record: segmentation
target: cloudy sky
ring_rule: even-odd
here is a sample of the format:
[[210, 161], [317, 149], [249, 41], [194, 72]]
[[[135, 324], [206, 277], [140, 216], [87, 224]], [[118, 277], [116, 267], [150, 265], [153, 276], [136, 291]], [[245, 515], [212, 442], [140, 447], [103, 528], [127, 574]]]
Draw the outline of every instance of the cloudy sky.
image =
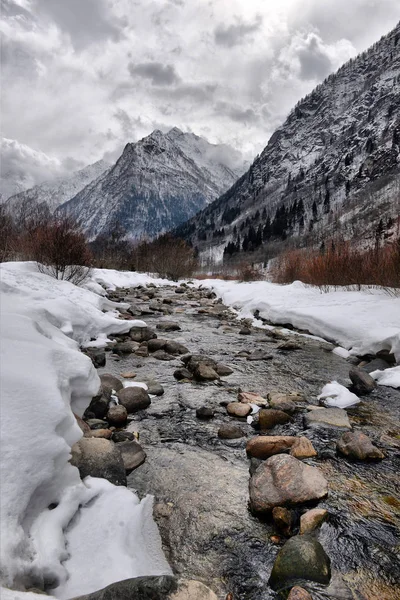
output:
[[70, 171], [106, 156], [114, 157], [127, 141], [136, 141], [156, 128], [165, 130], [175, 126], [204, 136], [213, 142], [230, 144], [250, 158], [262, 150], [272, 132], [283, 120], [295, 102], [349, 58], [365, 49], [394, 26], [400, 18], [400, 0], [1, 0], [2, 60], [2, 135], [11, 140], [4, 147], [3, 169], [13, 161], [31, 170], [36, 180], [58, 169]]

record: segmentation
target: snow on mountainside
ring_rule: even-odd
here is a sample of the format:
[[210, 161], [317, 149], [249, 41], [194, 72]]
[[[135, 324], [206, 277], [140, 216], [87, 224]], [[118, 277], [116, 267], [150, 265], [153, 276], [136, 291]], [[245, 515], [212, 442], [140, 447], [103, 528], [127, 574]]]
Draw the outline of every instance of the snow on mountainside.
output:
[[232, 188], [190, 221], [178, 229], [178, 233], [211, 255], [218, 249], [221, 253], [229, 242], [229, 254], [234, 254], [240, 249], [254, 250], [266, 243], [296, 237], [301, 243], [314, 244], [336, 235], [348, 238], [373, 240], [380, 220], [390, 234], [400, 214], [400, 25], [365, 52], [344, 65], [296, 105], [285, 122], [272, 136], [263, 152], [255, 160], [246, 174], [237, 181]]
[[164, 135], [159, 129], [136, 143], [128, 143], [115, 165], [57, 210], [57, 214], [71, 216], [79, 221], [91, 239], [110, 230], [117, 222], [124, 227], [130, 238], [152, 237], [185, 221], [231, 186], [243, 171], [243, 165], [235, 152], [225, 146], [212, 145], [202, 138], [174, 128]]
[[97, 178], [111, 166], [105, 160], [100, 160], [68, 176], [60, 177], [50, 181], [46, 181], [27, 190], [17, 194], [8, 199], [7, 205], [11, 212], [18, 212], [18, 208], [27, 203], [32, 206], [38, 205], [45, 203], [53, 214], [56, 208], [73, 197], [92, 181]]

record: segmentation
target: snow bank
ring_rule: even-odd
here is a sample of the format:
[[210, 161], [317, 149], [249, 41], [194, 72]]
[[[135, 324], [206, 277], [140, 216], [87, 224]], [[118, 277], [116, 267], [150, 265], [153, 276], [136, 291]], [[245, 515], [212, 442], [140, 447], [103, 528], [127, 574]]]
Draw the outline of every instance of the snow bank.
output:
[[[0, 510], [0, 569], [2, 585], [25, 589], [29, 587], [59, 587], [60, 598], [70, 586], [78, 590], [78, 580], [85, 581], [85, 591], [94, 591], [106, 583], [137, 574], [158, 574], [170, 571], [163, 556], [157, 530], [149, 517], [149, 498], [140, 504], [137, 497], [126, 489], [121, 490], [99, 479], [82, 483], [77, 469], [69, 464], [70, 448], [82, 435], [71, 410], [82, 411], [99, 388], [99, 378], [89, 358], [79, 352], [79, 344], [92, 337], [129, 329], [134, 322], [122, 322], [111, 313], [103, 314], [102, 309], [114, 309], [113, 304], [91, 292], [38, 273], [32, 263], [7, 263], [0, 266], [1, 343], [0, 347], [1, 401]], [[138, 539], [143, 558], [138, 559], [138, 549], [128, 540]], [[113, 548], [118, 566], [106, 551], [107, 547]], [[78, 545], [82, 554], [77, 562], [73, 554]], [[79, 526], [91, 520], [97, 524], [91, 528]], [[104, 563], [104, 552], [108, 557], [108, 570]], [[14, 597], [15, 592], [5, 592], [5, 597]], [[90, 564], [92, 571], [91, 578], [87, 574]], [[99, 532], [103, 535], [100, 545]]]
[[362, 291], [331, 291], [323, 294], [317, 289], [296, 281], [289, 285], [280, 285], [264, 282], [242, 283], [209, 279], [197, 283], [213, 289], [225, 304], [238, 310], [240, 317], [251, 318], [256, 310], [260, 311], [260, 316], [276, 324], [290, 323], [295, 327], [332, 341], [357, 355], [372, 353], [385, 349], [395, 354], [397, 361], [400, 361], [400, 299], [389, 296], [382, 290], [377, 289]]
[[150, 283], [157, 285], [177, 285], [169, 280], [153, 277], [144, 273], [140, 273], [127, 271], [120, 271], [108, 269], [93, 269], [91, 277], [92, 281], [98, 284], [108, 290], [114, 290], [119, 287], [125, 288], [136, 287], [140, 285], [144, 286]]
[[325, 405], [331, 407], [346, 408], [358, 404], [360, 400], [357, 395], [351, 392], [345, 387], [336, 381], [332, 381], [324, 386], [321, 393], [318, 397], [319, 401], [321, 399], [325, 400]]
[[371, 376], [376, 380], [379, 385], [382, 385], [400, 389], [400, 365], [395, 367], [386, 369], [382, 371], [378, 370], [371, 373]]

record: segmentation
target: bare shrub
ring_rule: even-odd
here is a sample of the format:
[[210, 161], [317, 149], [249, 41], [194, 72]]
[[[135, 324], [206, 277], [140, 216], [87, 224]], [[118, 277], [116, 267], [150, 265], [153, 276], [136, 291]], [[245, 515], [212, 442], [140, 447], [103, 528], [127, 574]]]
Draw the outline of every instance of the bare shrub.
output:
[[10, 259], [13, 255], [15, 240], [15, 230], [13, 221], [10, 215], [6, 211], [4, 205], [0, 205], [0, 262], [4, 262]]
[[71, 220], [67, 218], [42, 223], [29, 231], [29, 240], [30, 250], [40, 272], [47, 274], [57, 279], [67, 280], [79, 286], [90, 274], [91, 254], [86, 243], [85, 236], [76, 224]]
[[238, 265], [237, 271], [237, 276], [240, 282], [247, 282], [264, 280], [265, 278], [262, 272], [249, 263], [243, 262]]
[[131, 259], [131, 269], [137, 271], [142, 271], [156, 273], [163, 277], [173, 280], [177, 280], [181, 278], [191, 277], [198, 266], [198, 262], [193, 249], [183, 240], [175, 237], [170, 234], [165, 234], [151, 242], [145, 241], [138, 245], [132, 250]]

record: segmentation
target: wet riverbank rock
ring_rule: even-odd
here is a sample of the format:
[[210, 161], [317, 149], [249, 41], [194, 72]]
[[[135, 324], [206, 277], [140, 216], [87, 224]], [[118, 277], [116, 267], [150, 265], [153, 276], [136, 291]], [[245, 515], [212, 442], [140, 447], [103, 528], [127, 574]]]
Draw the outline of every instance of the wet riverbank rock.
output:
[[292, 506], [320, 499], [326, 496], [328, 492], [328, 484], [322, 473], [318, 468], [307, 465], [293, 457], [285, 454], [278, 454], [269, 458], [259, 466], [251, 478], [249, 486], [251, 510], [257, 514], [269, 513], [276, 506]]
[[351, 459], [358, 460], [380, 460], [385, 457], [382, 451], [372, 444], [372, 443], [368, 436], [359, 431], [354, 432], [345, 432], [337, 442], [337, 449], [339, 453]]
[[124, 464], [121, 454], [113, 442], [106, 439], [98, 438], [88, 438], [84, 437], [71, 447], [71, 457], [70, 461], [72, 465], [77, 467], [82, 479], [88, 476], [97, 477], [106, 479], [115, 485], [122, 485], [126, 486], [126, 476]]
[[150, 406], [151, 402], [149, 395], [142, 387], [138, 387], [128, 387], [121, 390], [117, 393], [118, 399], [121, 405], [125, 407], [128, 413], [131, 414], [137, 412]]
[[351, 429], [351, 425], [347, 414], [345, 410], [340, 408], [317, 408], [319, 409], [311, 410], [304, 418], [306, 427], [324, 427], [328, 428]]

